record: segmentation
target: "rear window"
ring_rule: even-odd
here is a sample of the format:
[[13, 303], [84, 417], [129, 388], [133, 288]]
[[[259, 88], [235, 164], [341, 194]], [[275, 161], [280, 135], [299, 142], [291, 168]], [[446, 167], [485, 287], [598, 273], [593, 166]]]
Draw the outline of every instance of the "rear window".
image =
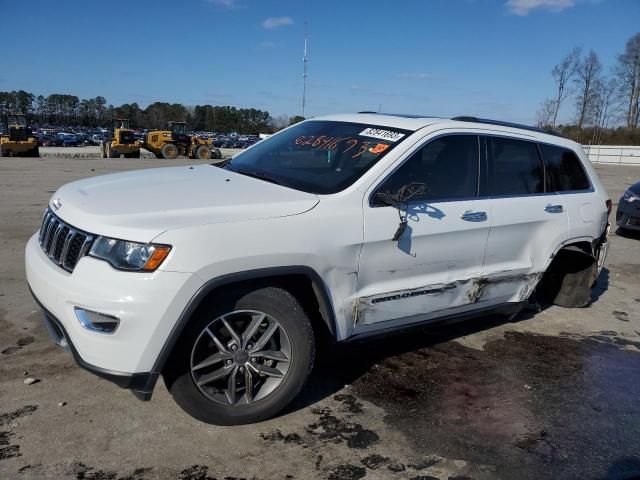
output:
[[576, 191], [590, 189], [590, 182], [579, 159], [573, 151], [564, 148], [541, 144], [540, 148], [546, 168], [547, 191], [553, 192]]
[[224, 166], [235, 172], [256, 177], [292, 188], [312, 193], [325, 194], [335, 193], [348, 187], [413, 132], [407, 130], [356, 123], [317, 120], [304, 122], [258, 143], [248, 150], [235, 157]]
[[490, 158], [490, 193], [497, 196], [534, 194], [544, 192], [544, 174], [536, 143], [496, 137], [491, 140], [493, 154]]

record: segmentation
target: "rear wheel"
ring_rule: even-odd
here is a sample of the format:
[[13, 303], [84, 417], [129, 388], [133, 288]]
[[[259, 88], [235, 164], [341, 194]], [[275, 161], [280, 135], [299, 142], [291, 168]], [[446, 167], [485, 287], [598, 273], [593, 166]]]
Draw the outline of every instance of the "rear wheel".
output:
[[162, 146], [161, 152], [164, 159], [176, 159], [178, 155], [179, 151], [176, 145], [170, 143], [168, 143]]
[[237, 290], [228, 292], [200, 311], [181, 338], [170, 360], [170, 371], [165, 372], [165, 381], [174, 399], [183, 410], [201, 421], [221, 425], [232, 425], [256, 422], [272, 417], [285, 407], [301, 390], [312, 368], [315, 351], [314, 334], [309, 320], [297, 300], [286, 290], [275, 287], [265, 287], [252, 290]]
[[202, 145], [197, 148], [195, 153], [195, 157], [198, 159], [203, 160], [210, 159], [211, 157], [211, 150], [206, 146]]
[[136, 151], [130, 153], [130, 158], [140, 158], [140, 150], [136, 150]]

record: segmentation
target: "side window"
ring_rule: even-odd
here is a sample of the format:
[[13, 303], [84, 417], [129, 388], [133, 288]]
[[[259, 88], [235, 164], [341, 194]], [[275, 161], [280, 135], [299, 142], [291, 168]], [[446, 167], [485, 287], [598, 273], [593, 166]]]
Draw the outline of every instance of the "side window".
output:
[[524, 195], [540, 193], [544, 192], [544, 173], [537, 145], [531, 142], [495, 137], [491, 139], [492, 149], [492, 155], [490, 159], [489, 175], [490, 195]]
[[546, 169], [547, 191], [555, 192], [585, 190], [590, 188], [590, 182], [579, 159], [573, 151], [563, 148], [547, 145], [540, 145], [540, 149], [542, 154]]
[[[412, 182], [426, 183], [426, 192], [419, 200], [433, 201], [438, 200], [476, 197], [479, 166], [479, 137], [472, 135], [452, 135], [433, 140], [421, 148], [384, 181], [378, 192], [384, 192], [393, 193], [403, 186]], [[378, 201], [374, 197], [373, 204], [380, 205]]]

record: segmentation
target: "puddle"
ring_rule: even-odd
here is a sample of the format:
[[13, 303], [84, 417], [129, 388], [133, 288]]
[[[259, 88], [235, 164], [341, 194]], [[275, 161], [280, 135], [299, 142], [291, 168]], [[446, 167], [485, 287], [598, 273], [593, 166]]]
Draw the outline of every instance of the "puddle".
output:
[[[614, 337], [615, 332], [601, 332], [593, 338], [555, 337], [522, 333], [508, 332], [503, 339], [489, 342], [482, 351], [465, 347], [454, 341], [438, 341], [424, 333], [396, 337], [363, 344], [348, 356], [364, 373], [354, 377], [352, 388], [358, 398], [372, 402], [387, 411], [386, 421], [409, 437], [417, 450], [449, 458], [458, 458], [477, 464], [494, 465], [500, 478], [603, 478], [623, 472], [628, 476], [640, 473], [640, 353], [617, 348], [630, 342]], [[379, 467], [386, 463], [387, 459], [368, 456], [367, 463]], [[420, 341], [428, 348], [415, 347]]]

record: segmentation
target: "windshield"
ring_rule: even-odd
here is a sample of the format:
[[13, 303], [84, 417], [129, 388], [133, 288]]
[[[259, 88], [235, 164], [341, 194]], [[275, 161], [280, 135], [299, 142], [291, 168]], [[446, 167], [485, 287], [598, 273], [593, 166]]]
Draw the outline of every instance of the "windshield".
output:
[[171, 130], [173, 134], [185, 134], [186, 132], [186, 124], [182, 123], [173, 123], [171, 126]]
[[260, 142], [247, 151], [240, 154], [227, 163], [226, 167], [234, 171], [260, 178], [292, 188], [312, 193], [325, 194], [335, 193], [346, 188], [354, 182], [412, 132], [405, 130], [354, 123], [330, 121], [305, 121], [283, 132]]

